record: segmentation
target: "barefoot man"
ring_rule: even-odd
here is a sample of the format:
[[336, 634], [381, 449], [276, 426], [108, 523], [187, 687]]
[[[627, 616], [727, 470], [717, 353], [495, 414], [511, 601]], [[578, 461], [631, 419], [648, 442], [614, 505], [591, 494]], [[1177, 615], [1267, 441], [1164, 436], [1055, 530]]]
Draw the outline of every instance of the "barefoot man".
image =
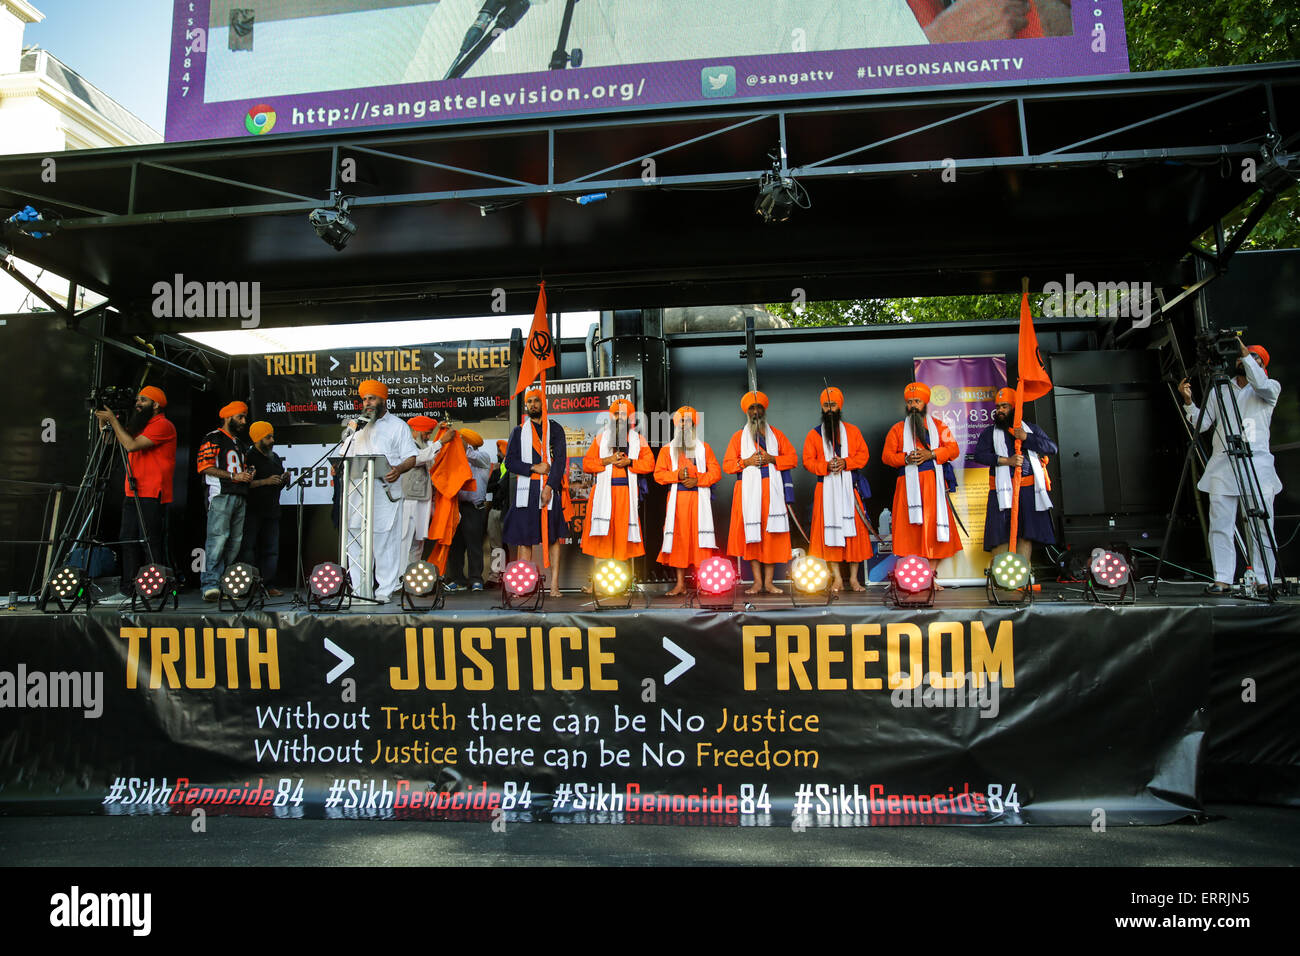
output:
[[782, 472], [791, 470], [798, 462], [798, 452], [784, 435], [767, 423], [766, 412], [769, 402], [764, 392], [747, 392], [740, 404], [749, 420], [731, 439], [722, 465], [726, 473], [741, 475], [733, 488], [732, 511], [728, 540], [728, 553], [751, 562], [755, 584], [744, 592], [751, 595], [760, 593], [781, 594], [773, 582], [775, 565], [791, 560], [791, 548]]

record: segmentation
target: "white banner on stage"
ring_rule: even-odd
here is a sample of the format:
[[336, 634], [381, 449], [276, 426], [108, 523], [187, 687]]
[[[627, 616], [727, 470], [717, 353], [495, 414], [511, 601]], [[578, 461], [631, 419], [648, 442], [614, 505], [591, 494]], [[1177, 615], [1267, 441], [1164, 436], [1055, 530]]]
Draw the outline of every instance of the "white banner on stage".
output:
[[[325, 453], [335, 446], [331, 443], [314, 444], [304, 443], [300, 444], [276, 444], [273, 449], [283, 459], [286, 472], [296, 481], [304, 471], [311, 470], [303, 483], [303, 503], [310, 505], [331, 505], [333, 496], [333, 482], [329, 460], [315, 464]], [[295, 485], [281, 491], [281, 505], [292, 506], [298, 503], [299, 488]]]

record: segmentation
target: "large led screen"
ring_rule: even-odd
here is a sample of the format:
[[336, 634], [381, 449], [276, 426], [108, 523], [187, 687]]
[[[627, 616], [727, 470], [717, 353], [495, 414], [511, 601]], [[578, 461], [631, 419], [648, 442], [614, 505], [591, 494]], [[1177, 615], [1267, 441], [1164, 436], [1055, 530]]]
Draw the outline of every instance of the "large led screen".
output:
[[383, 126], [458, 122], [503, 117], [608, 112], [677, 105], [819, 97], [923, 86], [985, 85], [998, 82], [1125, 72], [1127, 58], [1121, 0], [530, 0], [176, 0], [166, 140], [173, 141]]

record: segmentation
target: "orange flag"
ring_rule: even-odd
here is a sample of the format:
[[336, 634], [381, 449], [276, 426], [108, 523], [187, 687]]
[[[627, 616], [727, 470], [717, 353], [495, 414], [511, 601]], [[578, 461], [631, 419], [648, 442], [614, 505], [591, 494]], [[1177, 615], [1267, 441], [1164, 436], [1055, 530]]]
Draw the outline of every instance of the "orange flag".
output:
[[1019, 379], [1018, 389], [1023, 389], [1023, 401], [1032, 401], [1048, 393], [1052, 389], [1052, 384], [1043, 364], [1034, 327], [1028, 299], [1028, 292], [1024, 290], [1022, 297], [1019, 333], [1019, 352], [1018, 357]]
[[533, 321], [528, 338], [525, 344], [515, 395], [521, 393], [542, 376], [543, 386], [545, 370], [555, 366], [554, 346], [547, 317], [547, 302], [544, 280], [541, 284]]
[[[549, 329], [545, 284], [544, 279], [540, 284], [539, 294], [528, 339], [525, 344], [515, 396], [522, 392], [540, 378], [540, 387], [544, 396], [546, 384], [546, 369], [555, 367], [554, 343]], [[542, 535], [543, 567], [549, 568], [549, 528], [546, 514], [543, 510], [541, 525]], [[546, 410], [547, 404], [543, 398], [542, 407], [543, 434], [547, 434], [546, 426], [547, 416]], [[543, 460], [550, 464], [550, 448], [543, 448]], [[521, 424], [527, 426], [528, 420], [525, 416]], [[526, 427], [523, 435], [528, 434]]]
[[[1024, 279], [1022, 294], [1019, 334], [1018, 362], [1019, 380], [1017, 384], [1014, 414], [1014, 426], [1020, 428], [1024, 402], [1035, 400], [1050, 392], [1052, 384], [1043, 364], [1033, 324], [1028, 298], [1028, 280]], [[1009, 550], [1016, 551], [1020, 495], [1019, 474], [1013, 474], [1013, 489], [1009, 536]], [[1014, 454], [1019, 455], [1021, 451], [1021, 440], [1016, 439]]]

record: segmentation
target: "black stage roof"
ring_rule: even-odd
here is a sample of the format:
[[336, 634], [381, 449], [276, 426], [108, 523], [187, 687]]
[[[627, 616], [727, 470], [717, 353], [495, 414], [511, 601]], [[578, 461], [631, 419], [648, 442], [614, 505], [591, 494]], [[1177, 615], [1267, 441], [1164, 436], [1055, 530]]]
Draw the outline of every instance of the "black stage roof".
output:
[[[552, 309], [566, 311], [787, 300], [796, 286], [813, 299], [1018, 291], [1022, 274], [1038, 285], [1074, 274], [1083, 280], [1177, 282], [1190, 242], [1265, 185], [1277, 190], [1295, 179], [1268, 161], [1278, 143], [1292, 149], [1300, 127], [1300, 62], [1229, 68], [883, 93], [725, 108], [697, 108], [458, 125], [294, 135], [58, 153], [55, 183], [42, 182], [42, 155], [0, 158], [0, 206], [36, 205], [63, 220], [55, 238], [5, 237], [14, 254], [109, 296], [131, 332], [234, 328], [239, 319], [157, 321], [150, 315], [154, 284], [182, 273], [188, 281], [260, 281], [263, 325], [488, 314], [493, 289], [507, 289], [510, 312], [530, 312], [537, 278], [546, 276]], [[752, 212], [760, 178], [779, 142], [812, 203], [784, 223], [765, 224]], [[355, 160], [356, 182], [338, 184], [351, 196], [358, 233], [343, 253], [320, 241], [306, 219], [309, 211], [324, 204], [345, 160]], [[583, 206], [575, 198], [601, 191], [610, 198]], [[1256, 182], [1242, 181], [1246, 159], [1256, 162]]]

